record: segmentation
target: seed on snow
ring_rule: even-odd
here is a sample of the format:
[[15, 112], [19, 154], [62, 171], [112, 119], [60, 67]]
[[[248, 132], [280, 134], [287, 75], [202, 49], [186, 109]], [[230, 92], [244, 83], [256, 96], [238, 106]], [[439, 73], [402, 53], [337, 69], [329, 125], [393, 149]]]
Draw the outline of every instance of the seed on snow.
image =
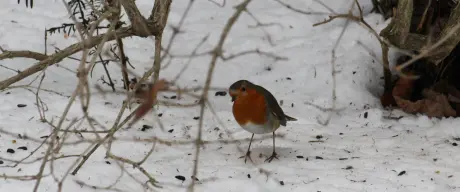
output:
[[186, 180], [184, 176], [178, 175], [174, 177], [179, 180], [184, 181]]

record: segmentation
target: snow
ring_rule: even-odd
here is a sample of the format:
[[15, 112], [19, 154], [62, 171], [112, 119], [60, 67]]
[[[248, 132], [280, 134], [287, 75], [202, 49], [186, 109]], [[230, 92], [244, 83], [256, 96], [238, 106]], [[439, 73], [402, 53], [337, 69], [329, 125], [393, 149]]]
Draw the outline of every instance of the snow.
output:
[[[237, 80], [246, 79], [263, 86], [284, 103], [282, 107], [287, 114], [298, 119], [275, 132], [286, 136], [276, 140], [276, 151], [281, 156], [270, 163], [263, 162], [271, 153], [272, 143], [270, 135], [256, 135], [254, 139], [266, 138], [251, 145], [254, 165], [239, 158], [247, 150], [248, 141], [231, 143], [212, 142], [203, 146], [199, 158], [196, 191], [302, 191], [341, 192], [364, 191], [407, 191], [420, 192], [459, 191], [459, 146], [453, 146], [455, 137], [460, 137], [459, 120], [454, 118], [432, 119], [422, 115], [410, 115], [397, 110], [384, 110], [378, 101], [383, 86], [381, 65], [359, 42], [370, 48], [377, 58], [381, 58], [379, 42], [367, 30], [355, 23], [349, 25], [336, 51], [337, 90], [337, 110], [326, 127], [317, 122], [325, 120], [329, 113], [319, 110], [308, 103], [327, 108], [332, 104], [331, 51], [342, 30], [345, 20], [338, 20], [316, 27], [311, 25], [325, 19], [328, 15], [300, 15], [271, 0], [255, 0], [249, 4], [248, 10], [263, 23], [279, 23], [262, 29], [247, 27], [257, 23], [247, 14], [243, 13], [231, 31], [224, 47], [226, 56], [257, 48], [289, 59], [277, 62], [268, 57], [252, 54], [225, 61], [218, 61], [212, 81], [212, 86], [224, 89]], [[0, 129], [14, 134], [0, 133], [0, 159], [4, 162], [0, 169], [0, 173], [9, 176], [36, 175], [42, 162], [33, 160], [45, 155], [46, 147], [40, 149], [23, 163], [15, 167], [11, 160], [19, 160], [29, 155], [52, 130], [48, 124], [40, 122], [34, 93], [20, 87], [1, 92]], [[46, 1], [34, 0], [34, 9], [26, 8], [23, 2], [19, 5], [14, 1], [0, 1], [0, 46], [8, 50], [27, 50], [44, 52], [43, 29], [71, 22], [62, 1]], [[102, 146], [94, 153], [75, 176], [68, 175], [63, 185], [63, 192], [101, 191], [109, 186], [122, 191], [143, 191], [147, 178], [130, 164], [119, 164], [114, 160], [105, 158], [106, 146]], [[223, 8], [209, 1], [201, 0], [195, 2], [183, 26], [184, 33], [178, 35], [170, 52], [177, 55], [190, 54], [199, 42], [208, 34], [209, 38], [197, 52], [204, 52], [214, 47], [227, 20], [234, 12], [233, 6], [242, 1], [227, 1]], [[157, 118], [151, 113], [132, 128], [119, 130], [115, 136], [124, 139], [157, 137], [164, 140], [193, 141], [197, 134], [199, 107], [180, 108], [169, 106], [158, 106], [155, 113], [164, 115]], [[185, 191], [191, 182], [195, 153], [195, 144], [167, 146], [156, 142], [153, 154], [141, 165], [163, 186], [157, 191]], [[77, 80], [75, 72], [79, 61], [67, 59], [47, 69], [42, 87], [62, 94], [40, 91], [40, 97], [47, 106], [46, 117], [56, 125], [75, 87]], [[206, 110], [203, 128], [203, 140], [212, 141], [250, 138], [251, 134], [240, 128], [232, 116], [230, 97], [216, 97], [212, 90], [208, 97], [217, 116]], [[107, 129], [112, 126], [125, 97], [124, 93], [109, 93], [104, 96], [93, 89], [89, 114]], [[149, 38], [128, 38], [124, 41], [126, 53], [135, 67], [136, 74], [141, 74], [153, 64], [154, 42]], [[183, 87], [203, 85], [211, 56], [194, 57], [177, 84]], [[135, 141], [114, 141], [112, 148], [114, 154], [139, 162], [152, 147], [152, 143]], [[59, 180], [69, 171], [78, 158], [70, 157], [54, 160], [52, 169], [48, 164], [43, 171], [45, 175], [53, 174]], [[1, 179], [0, 191], [32, 191], [37, 180], [22, 181], [13, 179]], [[369, 13], [372, 8], [370, 1], [360, 0], [367, 22], [378, 32], [388, 24], [379, 14]], [[48, 53], [53, 52], [55, 46], [62, 49], [78, 41], [78, 34], [66, 39], [59, 33], [48, 37]], [[161, 73], [161, 78], [172, 79], [187, 64], [188, 58], [176, 58]], [[328, 12], [325, 8], [311, 0], [290, 0], [285, 2], [301, 10]], [[168, 25], [177, 25], [189, 1], [173, 1]], [[81, 154], [91, 146], [89, 142], [65, 145], [56, 156]], [[0, 61], [1, 66], [22, 70], [34, 64], [34, 60], [17, 58]], [[328, 0], [323, 2], [339, 13], [347, 13], [351, 0]], [[52, 175], [42, 178], [38, 191], [57, 191], [58, 186]], [[66, 118], [63, 127], [69, 126], [73, 119], [83, 117], [78, 98]], [[110, 65], [109, 70], [116, 82], [117, 90], [123, 90], [118, 66]], [[136, 3], [144, 16], [149, 14], [153, 1], [137, 0]], [[93, 87], [105, 73], [101, 65], [97, 65], [90, 81]], [[16, 75], [13, 71], [1, 67], [0, 76], [4, 79]], [[169, 26], [165, 31], [163, 43], [167, 44], [172, 31]], [[26, 84], [42, 74], [38, 73], [14, 85]], [[68, 142], [81, 140], [80, 135], [70, 133]], [[71, 126], [90, 129], [86, 121]], [[89, 141], [96, 139], [95, 134], [82, 134]], [[144, 132], [140, 130], [144, 123], [154, 127]], [[192, 103], [195, 99], [185, 98], [181, 103]], [[175, 179], [178, 174], [186, 178], [185, 182]], [[271, 35], [272, 46], [266, 38], [265, 32]], [[160, 120], [166, 130], [160, 129], [156, 119]], [[17, 138], [19, 134], [36, 140]], [[9, 147], [17, 152], [12, 154], [6, 152]], [[390, 61], [395, 59], [395, 53], [391, 53]], [[160, 96], [161, 100], [177, 102]], [[16, 149], [25, 145], [29, 150]], [[322, 142], [315, 142], [320, 134]], [[19, 109], [16, 104], [27, 104]], [[175, 93], [163, 93], [169, 97]]]

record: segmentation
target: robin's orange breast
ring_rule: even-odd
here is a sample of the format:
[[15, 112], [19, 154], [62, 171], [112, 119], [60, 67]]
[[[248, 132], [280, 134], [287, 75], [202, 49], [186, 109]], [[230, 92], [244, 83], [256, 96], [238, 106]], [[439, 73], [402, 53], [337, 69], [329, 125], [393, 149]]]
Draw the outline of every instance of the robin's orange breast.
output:
[[233, 114], [237, 122], [241, 125], [245, 125], [248, 123], [258, 124], [261, 125], [265, 123], [267, 119], [266, 118], [266, 112], [267, 108], [263, 94], [259, 94], [254, 90], [247, 90], [246, 95], [241, 95], [234, 101], [233, 108]]

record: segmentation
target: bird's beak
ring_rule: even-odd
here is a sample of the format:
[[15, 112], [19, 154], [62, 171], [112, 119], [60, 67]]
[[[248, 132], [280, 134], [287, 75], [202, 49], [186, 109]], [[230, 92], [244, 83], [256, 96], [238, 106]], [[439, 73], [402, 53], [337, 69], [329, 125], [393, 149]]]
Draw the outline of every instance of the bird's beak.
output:
[[238, 90], [231, 89], [229, 91], [229, 95], [231, 96], [231, 100], [233, 103], [236, 99], [237, 94], [238, 96]]

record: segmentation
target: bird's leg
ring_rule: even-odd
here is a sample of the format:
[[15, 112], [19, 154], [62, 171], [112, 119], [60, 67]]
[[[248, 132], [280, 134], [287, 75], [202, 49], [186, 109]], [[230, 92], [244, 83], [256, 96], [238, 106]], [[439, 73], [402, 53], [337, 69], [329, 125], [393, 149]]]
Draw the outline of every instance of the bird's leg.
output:
[[275, 132], [273, 132], [273, 151], [272, 155], [265, 160], [265, 162], [268, 161], [270, 163], [274, 158], [278, 159], [277, 155], [275, 151]]
[[245, 157], [245, 158], [244, 162], [246, 163], [248, 157], [250, 161], [253, 162], [250, 156], [250, 150], [251, 144], [254, 136], [254, 132], [251, 137], [248, 149], [246, 153], [247, 154], [238, 158], [242, 158]]

